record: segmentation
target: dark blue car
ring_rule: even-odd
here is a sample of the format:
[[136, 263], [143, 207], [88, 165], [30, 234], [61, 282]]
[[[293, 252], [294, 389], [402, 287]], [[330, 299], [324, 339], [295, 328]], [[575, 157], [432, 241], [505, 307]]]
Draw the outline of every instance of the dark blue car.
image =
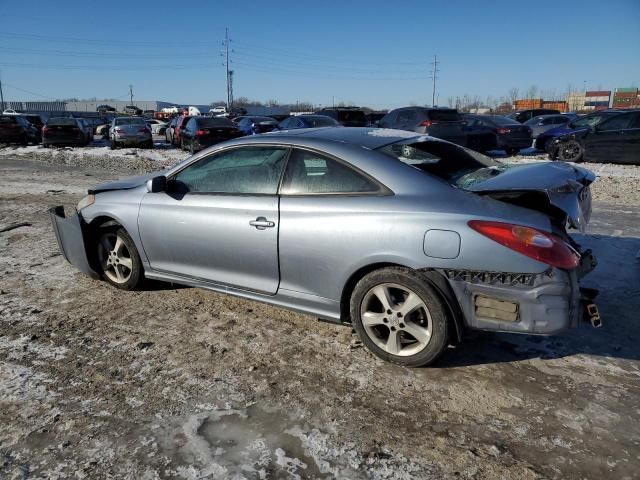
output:
[[270, 132], [275, 129], [278, 123], [274, 118], [262, 116], [245, 116], [237, 123], [238, 129], [244, 133], [244, 135], [253, 135]]
[[316, 114], [301, 114], [303, 115], [291, 116], [283, 120], [277, 127], [278, 130], [286, 130], [306, 128], [333, 127], [341, 127], [342, 125], [337, 121], [329, 116]]
[[619, 113], [615, 111], [600, 111], [602, 112], [593, 113], [572, 121], [565, 125], [548, 130], [538, 135], [534, 145], [537, 150], [544, 151], [549, 153], [553, 145], [553, 140], [566, 135], [588, 131], [592, 128], [611, 116]]

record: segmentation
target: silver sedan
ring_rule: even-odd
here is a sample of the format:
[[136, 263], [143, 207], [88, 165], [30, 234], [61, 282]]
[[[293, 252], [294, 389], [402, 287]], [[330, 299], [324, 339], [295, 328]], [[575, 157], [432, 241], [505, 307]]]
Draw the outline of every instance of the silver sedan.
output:
[[51, 208], [52, 223], [64, 257], [82, 271], [122, 289], [139, 288], [146, 278], [205, 288], [284, 307], [353, 326], [367, 348], [383, 359], [410, 367], [431, 364], [449, 345], [459, 343], [466, 330], [475, 329], [549, 335], [578, 325], [583, 318], [598, 327], [600, 321], [592, 290], [579, 288], [580, 279], [595, 266], [595, 259], [569, 236], [565, 227], [583, 229], [591, 213], [589, 184], [596, 178], [588, 170], [558, 162], [513, 166], [503, 165], [477, 153], [433, 137], [397, 130], [361, 128], [317, 128], [244, 137], [204, 150], [166, 171], [99, 185], [88, 192], [73, 215], [66, 216], [62, 207]]

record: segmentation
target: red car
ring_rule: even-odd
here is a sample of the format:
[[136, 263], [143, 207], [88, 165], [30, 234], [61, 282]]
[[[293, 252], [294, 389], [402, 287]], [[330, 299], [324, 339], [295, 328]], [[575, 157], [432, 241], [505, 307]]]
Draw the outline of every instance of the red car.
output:
[[187, 115], [183, 115], [179, 117], [178, 116], [178, 120], [176, 124], [172, 138], [172, 144], [176, 146], [180, 146], [181, 142], [180, 132], [184, 127], [188, 121], [192, 117]]

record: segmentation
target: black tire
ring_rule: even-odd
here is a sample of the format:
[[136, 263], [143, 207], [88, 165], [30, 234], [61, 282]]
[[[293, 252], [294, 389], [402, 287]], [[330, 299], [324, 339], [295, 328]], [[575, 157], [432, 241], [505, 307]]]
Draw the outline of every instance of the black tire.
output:
[[180, 149], [184, 151], [186, 150], [184, 142], [184, 140], [185, 139], [181, 138], [180, 143]]
[[149, 149], [153, 149], [154, 147], [153, 140], [151, 140], [146, 143], [145, 148]]
[[190, 154], [192, 154], [192, 155], [196, 152], [195, 149], [193, 141], [190, 143], [189, 150]]
[[558, 160], [569, 162], [581, 162], [583, 158], [584, 150], [582, 146], [578, 141], [574, 140], [569, 140], [558, 145], [557, 156]]
[[[390, 267], [373, 271], [361, 279], [356, 285], [350, 298], [350, 313], [353, 327], [363, 343], [373, 354], [386, 361], [408, 367], [421, 367], [433, 363], [444, 351], [448, 345], [448, 320], [446, 307], [440, 296], [431, 286], [428, 281], [417, 272], [407, 268]], [[365, 327], [362, 319], [363, 309], [369, 309], [371, 305], [365, 305], [365, 301], [371, 303], [371, 293], [375, 287], [390, 288], [391, 293], [395, 291], [401, 293], [403, 288], [418, 296], [425, 308], [417, 309], [405, 317], [391, 310], [386, 311], [385, 324]], [[388, 342], [393, 328], [400, 340], [400, 350], [406, 350], [403, 355], [392, 354], [380, 346], [376, 341], [384, 343], [384, 336], [386, 332]], [[423, 329], [430, 328], [430, 334], [425, 346], [420, 347], [420, 342], [410, 335], [408, 331], [409, 324], [416, 325]], [[404, 302], [393, 304], [401, 310]], [[384, 309], [380, 302], [381, 315], [385, 315]], [[369, 330], [376, 336], [375, 341], [370, 335]], [[410, 354], [413, 349], [416, 353]]]
[[110, 145], [110, 149], [113, 150], [117, 149], [117, 144], [115, 140], [111, 140]]
[[512, 147], [505, 148], [506, 155], [512, 156], [516, 155], [519, 153], [520, 149]]
[[[144, 273], [141, 260], [135, 244], [124, 228], [117, 226], [100, 229], [96, 237], [95, 247], [96, 261], [96, 266], [101, 278], [117, 288], [125, 290], [132, 290], [141, 284], [144, 278]], [[110, 251], [107, 247], [109, 245], [117, 248], [119, 238], [124, 246], [119, 247], [117, 257], [121, 259], [116, 262], [116, 256], [112, 256], [115, 249]], [[130, 260], [130, 267], [124, 263], [125, 258]], [[119, 274], [122, 275], [122, 280], [118, 282]], [[108, 265], [106, 261], [112, 261]]]

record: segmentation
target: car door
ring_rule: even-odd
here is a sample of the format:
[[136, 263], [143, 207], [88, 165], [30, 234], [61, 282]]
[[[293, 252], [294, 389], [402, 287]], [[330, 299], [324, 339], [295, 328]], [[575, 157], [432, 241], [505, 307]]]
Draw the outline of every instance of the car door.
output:
[[138, 222], [142, 244], [152, 270], [269, 294], [276, 293], [279, 282], [278, 253], [279, 205], [277, 190], [288, 152], [288, 148], [268, 146], [244, 146], [229, 148], [209, 154], [189, 164], [169, 177], [166, 192], [148, 193], [144, 196], [140, 206]]
[[632, 154], [633, 129], [631, 127], [632, 121], [635, 119], [636, 113], [623, 113], [625, 114], [616, 115], [596, 125], [591, 132], [586, 134], [584, 141], [584, 160], [589, 161], [604, 162], [625, 163], [627, 158]]

